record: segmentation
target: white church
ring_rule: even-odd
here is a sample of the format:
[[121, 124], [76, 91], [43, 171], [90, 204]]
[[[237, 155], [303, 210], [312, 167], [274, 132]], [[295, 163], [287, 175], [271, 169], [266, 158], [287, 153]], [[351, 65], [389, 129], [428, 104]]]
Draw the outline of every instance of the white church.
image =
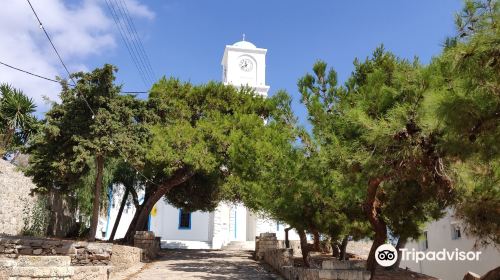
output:
[[[222, 248], [231, 242], [251, 245], [255, 239], [260, 233], [269, 232], [276, 233], [278, 239], [284, 239], [286, 225], [263, 217], [259, 217], [240, 204], [232, 204], [222, 203], [212, 212], [187, 212], [169, 205], [162, 198], [152, 210], [149, 222], [149, 230], [153, 231], [155, 235], [161, 237], [163, 248], [210, 249], [218, 249]], [[245, 86], [253, 87], [258, 94], [267, 96], [270, 87], [265, 83], [266, 67], [266, 57], [267, 49], [259, 48], [244, 39], [232, 45], [226, 45], [221, 63], [222, 67], [222, 80], [224, 84], [238, 87]], [[114, 185], [114, 190], [108, 211], [107, 217], [101, 217], [96, 238], [108, 239], [115, 221], [123, 192], [117, 191], [118, 187]], [[124, 211], [115, 238], [120, 238], [124, 236], [135, 210], [133, 206], [128, 205]], [[299, 240], [296, 232], [290, 231], [290, 240]]]

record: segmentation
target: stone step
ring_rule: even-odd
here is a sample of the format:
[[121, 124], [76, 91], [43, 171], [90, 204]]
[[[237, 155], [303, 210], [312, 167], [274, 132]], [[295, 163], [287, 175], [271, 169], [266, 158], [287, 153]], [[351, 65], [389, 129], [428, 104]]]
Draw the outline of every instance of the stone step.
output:
[[330, 270], [320, 269], [319, 272], [319, 278], [322, 279], [348, 279], [365, 280], [369, 280], [371, 276], [371, 272], [364, 270]]
[[255, 242], [251, 241], [231, 241], [226, 245], [221, 248], [224, 250], [232, 250], [230, 251], [239, 250], [255, 250]]
[[227, 244], [237, 245], [241, 245], [254, 244], [254, 242], [252, 241], [231, 241]]
[[163, 249], [212, 249], [211, 244], [210, 242], [202, 241], [195, 241], [175, 240], [162, 240], [159, 246]]
[[366, 267], [366, 261], [364, 260], [351, 260], [347, 261], [331, 260], [324, 260], [322, 263], [322, 269], [337, 270], [361, 269], [365, 269]]
[[65, 267], [70, 266], [71, 262], [71, 258], [68, 256], [38, 256], [20, 255], [17, 260], [17, 266], [20, 267]]
[[9, 277], [25, 277], [28, 279], [35, 278], [63, 278], [70, 277], [74, 275], [74, 268], [70, 266], [64, 267], [22, 267], [16, 266], [11, 268]]

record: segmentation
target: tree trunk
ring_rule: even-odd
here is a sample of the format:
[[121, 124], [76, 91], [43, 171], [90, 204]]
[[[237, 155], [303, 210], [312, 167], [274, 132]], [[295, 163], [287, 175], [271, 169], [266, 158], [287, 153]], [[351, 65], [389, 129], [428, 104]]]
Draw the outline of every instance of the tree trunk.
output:
[[183, 168], [177, 171], [168, 181], [164, 183], [160, 186], [152, 193], [146, 197], [144, 202], [141, 206], [136, 212], [127, 232], [125, 239], [128, 244], [133, 244], [133, 237], [136, 231], [144, 230], [147, 227], [148, 217], [152, 209], [157, 202], [169, 191], [173, 188], [185, 182], [193, 176], [194, 172]]
[[314, 251], [319, 252], [321, 251], [320, 244], [320, 235], [318, 231], [316, 230], [312, 231], [313, 233], [314, 245], [313, 247]]
[[111, 242], [115, 239], [114, 238], [115, 235], [121, 219], [122, 213], [127, 201], [129, 193], [131, 187], [125, 187], [125, 192], [122, 199], [118, 213], [109, 239], [110, 243]]
[[400, 237], [396, 245], [396, 251], [398, 252], [398, 256], [397, 260], [395, 264], [390, 267], [394, 269], [401, 267], [400, 266], [400, 264], [402, 259], [402, 255], [400, 249], [404, 248], [406, 244], [408, 238]]
[[3, 145], [6, 150], [10, 142], [13, 135], [14, 135], [15, 129], [14, 129], [10, 127], [7, 130], [7, 131], [4, 137]]
[[102, 189], [103, 174], [104, 164], [104, 158], [101, 154], [96, 157], [96, 170], [97, 168], [93, 197], [93, 208], [91, 224], [90, 232], [88, 237], [88, 241], [94, 242], [98, 223], [99, 216], [99, 212], [100, 200]]
[[370, 223], [375, 233], [374, 240], [371, 247], [367, 262], [367, 269], [371, 271], [373, 276], [376, 268], [375, 251], [380, 245], [384, 244], [387, 238], [387, 230], [385, 221], [380, 217], [380, 212], [381, 202], [377, 199], [377, 194], [379, 190], [379, 186], [383, 179], [381, 178], [377, 178], [369, 181], [368, 187], [367, 198], [364, 207]]
[[136, 190], [132, 186], [129, 190], [132, 196], [132, 200], [135, 207], [137, 210], [140, 207], [138, 199], [138, 196]]
[[306, 267], [310, 267], [309, 258], [309, 254], [310, 248], [308, 242], [307, 244], [307, 240], [305, 232], [303, 229], [297, 229], [300, 239], [301, 250], [304, 263], [304, 264]]
[[500, 266], [499, 266], [494, 269], [491, 270], [481, 277], [481, 280], [496, 280], [500, 279]]
[[331, 240], [332, 254], [333, 257], [338, 258], [340, 255], [340, 245], [336, 237], [331, 236]]
[[348, 243], [348, 239], [349, 237], [347, 234], [343, 239], [340, 247], [339, 254], [339, 260], [346, 260], [346, 251]]
[[293, 227], [288, 227], [284, 229], [285, 233], [285, 248], [290, 248], [289, 233], [289, 232], [292, 228]]

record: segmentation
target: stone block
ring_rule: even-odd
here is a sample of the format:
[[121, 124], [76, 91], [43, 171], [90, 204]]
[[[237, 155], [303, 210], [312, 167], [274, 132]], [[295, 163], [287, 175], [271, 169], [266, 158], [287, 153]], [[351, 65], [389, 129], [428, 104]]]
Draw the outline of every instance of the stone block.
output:
[[79, 248], [84, 248], [88, 247], [88, 242], [84, 241], [77, 241], [79, 242], [75, 242], [73, 245], [74, 247], [78, 249]]
[[60, 267], [70, 266], [71, 260], [70, 256], [28, 256], [20, 255], [17, 260], [17, 266], [24, 267], [49, 267], [53, 266]]
[[318, 274], [320, 280], [335, 279], [356, 280], [369, 280], [371, 276], [369, 271], [363, 270], [331, 270], [321, 269]]
[[322, 269], [365, 269], [366, 267], [366, 261], [362, 260], [349, 260], [345, 261], [331, 260], [326, 260], [322, 262]]
[[155, 239], [155, 237], [154, 232], [150, 231], [136, 231], [134, 238], [145, 239]]
[[71, 278], [71, 280], [85, 280], [89, 279], [98, 280], [105, 280], [109, 279], [110, 266], [80, 266], [78, 267], [74, 267], [74, 274]]
[[3, 256], [0, 256], [0, 268], [5, 267], [11, 267], [16, 265], [16, 261], [15, 259]]
[[110, 257], [111, 262], [114, 267], [121, 267], [126, 268], [138, 263], [140, 263], [143, 249], [135, 247], [120, 245], [113, 245], [112, 250], [111, 259]]
[[21, 248], [23, 249], [18, 249], [18, 253], [21, 255], [31, 255], [33, 254], [33, 250], [30, 248]]
[[261, 233], [260, 236], [261, 240], [263, 238], [268, 238], [272, 237], [270, 238], [274, 237], [275, 239], [276, 235], [275, 233], [271, 233], [267, 232], [269, 233]]
[[66, 267], [22, 267], [16, 266], [11, 269], [10, 273], [10, 277], [25, 277], [38, 278], [61, 277], [70, 277], [74, 275], [74, 268], [70, 266]]
[[101, 253], [103, 254], [94, 254], [89, 256], [90, 259], [93, 260], [108, 260], [110, 259], [110, 255], [106, 253]]
[[66, 244], [60, 247], [55, 248], [55, 253], [61, 255], [67, 255], [76, 254], [76, 249], [72, 246], [68, 244]]

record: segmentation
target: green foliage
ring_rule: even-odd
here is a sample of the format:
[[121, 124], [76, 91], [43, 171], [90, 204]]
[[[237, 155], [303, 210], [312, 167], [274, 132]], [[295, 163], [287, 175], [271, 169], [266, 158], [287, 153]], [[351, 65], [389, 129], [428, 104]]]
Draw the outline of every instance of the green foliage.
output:
[[28, 141], [28, 139], [36, 130], [38, 122], [33, 113], [35, 112], [36, 106], [31, 98], [27, 97], [23, 92], [7, 84], [0, 84], [0, 115], [1, 151], [2, 155], [6, 153], [14, 150]]
[[457, 217], [463, 219], [467, 231], [477, 237], [481, 245], [500, 244], [500, 226], [499, 219], [500, 197], [500, 120], [500, 28], [498, 24], [500, 13], [500, 5], [498, 1], [467, 1], [463, 10], [456, 18], [458, 35], [454, 38], [455, 43], [445, 49], [442, 55], [433, 60], [428, 69], [429, 75], [434, 77], [430, 83], [435, 93], [428, 102], [433, 112], [443, 140], [441, 147], [452, 161], [455, 172], [455, 179], [463, 190], [459, 203], [455, 207]]
[[168, 192], [165, 196], [165, 201], [177, 208], [181, 208], [187, 211], [193, 212], [196, 211], [214, 211], [220, 201], [225, 199], [222, 187], [221, 189], [222, 179], [212, 174], [207, 175], [203, 174], [195, 174], [190, 180]]
[[[437, 148], [438, 142], [434, 136], [434, 128], [423, 121], [428, 113], [422, 104], [428, 89], [422, 67], [417, 60], [410, 62], [399, 58], [379, 47], [375, 51], [371, 57], [362, 62], [354, 61], [355, 70], [344, 86], [337, 86], [334, 69], [327, 72], [327, 64], [320, 61], [313, 66], [314, 75], [309, 74], [299, 80], [298, 86], [314, 127], [313, 134], [318, 144], [317, 150], [325, 159], [328, 172], [337, 178], [335, 182], [339, 206], [337, 211], [354, 220], [362, 221], [366, 219], [359, 210], [367, 198], [368, 182], [376, 177], [383, 182], [376, 196], [378, 218], [384, 221], [393, 233], [406, 237], [419, 237], [420, 227], [427, 221], [441, 217], [443, 209], [453, 201], [450, 179], [442, 164], [442, 156]], [[339, 219], [338, 214], [333, 220]]]
[[234, 142], [237, 134], [247, 141], [248, 137], [244, 132], [247, 127], [255, 128], [264, 126], [263, 118], [269, 117], [273, 112], [273, 108], [279, 103], [274, 99], [265, 99], [248, 88], [238, 89], [218, 83], [211, 82], [205, 85], [195, 86], [188, 83], [183, 83], [176, 79], [169, 79], [163, 78], [153, 86], [149, 97], [148, 104], [150, 111], [149, 121], [152, 140], [146, 156], [147, 162], [145, 170], [159, 182], [166, 181], [171, 177], [174, 172], [182, 168], [187, 168], [195, 171], [193, 176], [189, 180], [168, 192], [166, 196], [167, 201], [177, 206], [191, 210], [213, 210], [220, 200], [232, 200], [237, 199], [229, 188], [224, 188], [224, 183], [231, 167], [228, 151]]
[[36, 199], [34, 204], [24, 208], [23, 211], [23, 219], [24, 225], [22, 231], [23, 235], [39, 237], [43, 237], [47, 234], [47, 230], [49, 223], [50, 218], [48, 208], [48, 200], [44, 197], [40, 196], [36, 198]]
[[75, 87], [69, 87], [66, 82], [62, 81], [61, 103], [54, 103], [52, 107], [46, 114], [44, 123], [39, 132], [32, 140], [27, 150], [30, 154], [30, 164], [26, 173], [32, 177], [39, 193], [45, 193], [52, 189], [58, 191], [74, 193], [80, 198], [82, 214], [89, 214], [91, 200], [93, 204], [92, 208], [91, 239], [95, 238], [92, 233], [96, 228], [99, 211], [100, 199], [106, 188], [101, 187], [111, 181], [106, 174], [111, 174], [113, 168], [111, 164], [113, 159], [124, 157], [129, 158], [132, 164], [140, 166], [144, 157], [144, 144], [148, 137], [148, 132], [142, 121], [145, 107], [143, 102], [130, 95], [119, 95], [121, 87], [114, 84], [116, 68], [109, 64], [88, 73], [79, 72], [71, 75], [77, 81]]
[[[79, 212], [86, 221], [82, 223], [84, 227], [88, 225], [89, 218], [92, 216], [93, 204], [92, 206], [93, 198], [93, 188], [95, 183], [96, 173], [95, 162], [92, 161], [88, 163], [89, 171], [82, 176], [75, 184], [73, 194], [75, 196], [77, 205]], [[101, 193], [101, 198], [100, 209], [107, 209], [108, 203], [108, 199], [107, 199], [109, 188], [117, 179], [116, 173], [117, 165], [117, 159], [110, 158], [105, 164], [103, 179], [103, 187]], [[135, 175], [135, 172], [131, 173]]]

